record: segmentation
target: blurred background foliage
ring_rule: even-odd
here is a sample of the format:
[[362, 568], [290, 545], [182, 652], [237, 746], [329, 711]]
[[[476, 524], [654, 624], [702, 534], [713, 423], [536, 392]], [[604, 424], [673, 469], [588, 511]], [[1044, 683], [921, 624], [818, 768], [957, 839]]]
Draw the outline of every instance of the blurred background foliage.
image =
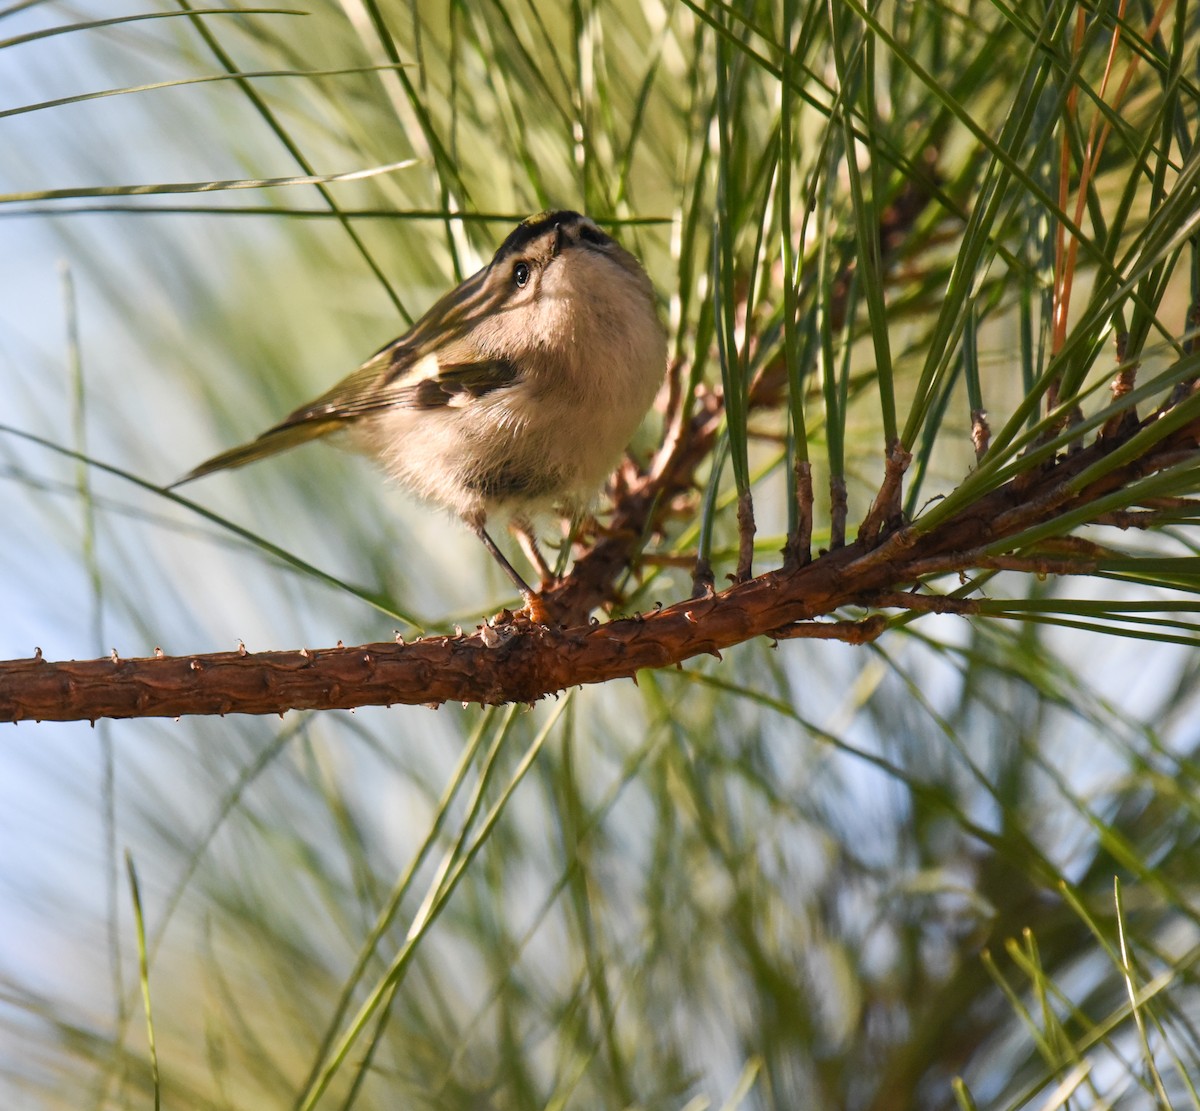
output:
[[[399, 333], [449, 285], [483, 264], [512, 222], [546, 206], [586, 209], [647, 261], [685, 381], [723, 387], [731, 404], [718, 460], [652, 547], [662, 569], [630, 584], [629, 609], [683, 596], [698, 545], [723, 581], [736, 555], [736, 492], [754, 491], [758, 568], [776, 565], [791, 513], [793, 463], [810, 459], [817, 489], [816, 546], [830, 546], [829, 480], [847, 482], [852, 538], [898, 434], [915, 453], [906, 510], [929, 513], [969, 475], [978, 490], [1023, 467], [1024, 429], [1053, 430], [1027, 396], [1101, 412], [1119, 331], [1155, 403], [1188, 375], [1186, 316], [1197, 295], [1195, 184], [1200, 25], [1193, 4], [818, 3], [303, 0], [272, 7], [159, 0], [0, 3], [0, 358], [1, 656], [70, 657], [354, 643], [472, 624], [507, 601], [506, 586], [464, 529], [397, 496], [360, 460], [318, 446], [185, 491], [208, 515], [150, 488], [257, 432]], [[900, 620], [875, 646], [750, 643], [715, 659], [519, 709], [419, 708], [234, 720], [23, 726], [5, 732], [0, 790], [0, 1087], [7, 1107], [165, 1107], [700, 1108], [1196, 1107], [1200, 877], [1193, 535], [1184, 512], [1152, 533], [1087, 532], [1113, 554], [1103, 579], [1046, 581], [1008, 574], [972, 580], [1005, 618]], [[747, 383], [775, 373], [790, 385], [771, 409], [745, 413]], [[389, 167], [404, 167], [323, 186], [226, 187]], [[1055, 270], [1055, 235], [1068, 215], [1080, 233], [1078, 263]], [[1000, 434], [978, 467], [970, 431], [980, 408]], [[1112, 126], [1089, 181], [1081, 173], [1097, 116]], [[1065, 272], [1076, 284], [1062, 334], [1051, 327]], [[1200, 488], [1186, 465], [1160, 494]], [[660, 429], [652, 416], [635, 448], [644, 458]], [[139, 984], [139, 950], [148, 964], [149, 1024]]]

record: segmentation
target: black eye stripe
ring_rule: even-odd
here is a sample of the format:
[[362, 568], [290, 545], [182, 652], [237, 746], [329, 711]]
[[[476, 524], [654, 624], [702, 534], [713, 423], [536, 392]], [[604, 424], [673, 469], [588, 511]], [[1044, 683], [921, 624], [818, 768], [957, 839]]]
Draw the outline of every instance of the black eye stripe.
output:
[[518, 288], [522, 288], [528, 283], [530, 276], [530, 269], [529, 264], [523, 261], [519, 261], [514, 265], [513, 272], [514, 281]]

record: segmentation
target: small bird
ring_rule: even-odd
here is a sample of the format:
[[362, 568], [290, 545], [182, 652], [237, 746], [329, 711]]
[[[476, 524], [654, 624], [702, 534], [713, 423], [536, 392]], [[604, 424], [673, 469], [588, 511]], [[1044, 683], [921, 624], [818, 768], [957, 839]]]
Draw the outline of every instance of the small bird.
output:
[[654, 399], [666, 371], [666, 341], [651, 282], [638, 260], [586, 216], [565, 209], [529, 217], [508, 235], [488, 265], [441, 298], [405, 335], [385, 346], [347, 378], [252, 441], [203, 462], [174, 485], [180, 485], [219, 470], [238, 467], [331, 433], [347, 432], [354, 447], [376, 458], [388, 473], [413, 494], [452, 511], [475, 532], [523, 596], [530, 614], [541, 612], [534, 593], [484, 529], [489, 517], [502, 513], [531, 543], [531, 556], [544, 578], [549, 572], [532, 543], [532, 517], [549, 509], [573, 516], [585, 510], [605, 482]]

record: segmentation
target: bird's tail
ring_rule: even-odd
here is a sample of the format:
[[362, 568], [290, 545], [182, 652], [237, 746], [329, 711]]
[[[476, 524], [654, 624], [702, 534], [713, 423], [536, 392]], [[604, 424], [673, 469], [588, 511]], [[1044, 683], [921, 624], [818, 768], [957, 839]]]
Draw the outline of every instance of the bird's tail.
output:
[[343, 419], [327, 417], [286, 421], [268, 430], [254, 440], [219, 454], [202, 463], [172, 484], [169, 488], [174, 488], [220, 470], [236, 468], [292, 448], [330, 433], [346, 425]]

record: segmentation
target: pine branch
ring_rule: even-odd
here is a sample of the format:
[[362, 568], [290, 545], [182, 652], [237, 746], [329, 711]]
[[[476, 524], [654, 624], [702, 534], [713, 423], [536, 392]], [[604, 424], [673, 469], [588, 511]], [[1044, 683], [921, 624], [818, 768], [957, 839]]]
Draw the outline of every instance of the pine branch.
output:
[[[639, 670], [674, 665], [757, 638], [836, 638], [858, 643], [876, 638], [888, 625], [879, 613], [857, 622], [819, 620], [847, 609], [970, 612], [970, 607], [903, 591], [924, 576], [1008, 564], [1019, 569], [1088, 573], [1098, 566], [1091, 549], [1076, 560], [1003, 550], [1003, 541], [1095, 504], [1097, 519], [1108, 512], [1109, 495], [1146, 476], [1193, 458], [1200, 448], [1200, 420], [1191, 421], [1077, 491], [1072, 480], [1164, 417], [1159, 412], [1134, 425], [1120, 441], [1107, 436], [1034, 472], [1032, 484], [1024, 474], [978, 499], [927, 531], [909, 523], [829, 553], [802, 567], [786, 566], [727, 589], [634, 617], [597, 624], [578, 619], [550, 628], [531, 625], [506, 613], [471, 633], [398, 643], [268, 653], [228, 652], [205, 655], [51, 663], [41, 657], [0, 663], [0, 720], [95, 720], [105, 717], [177, 717], [194, 714], [283, 713], [290, 709], [347, 709], [366, 705], [530, 702], [573, 686], [635, 676]], [[629, 529], [603, 537], [547, 602], [562, 615], [604, 593], [609, 571], [629, 549]], [[619, 515], [626, 525], [649, 517], [699, 446], [679, 440], [677, 467], [665, 465], [622, 498]], [[697, 421], [716, 419], [708, 409]]]

